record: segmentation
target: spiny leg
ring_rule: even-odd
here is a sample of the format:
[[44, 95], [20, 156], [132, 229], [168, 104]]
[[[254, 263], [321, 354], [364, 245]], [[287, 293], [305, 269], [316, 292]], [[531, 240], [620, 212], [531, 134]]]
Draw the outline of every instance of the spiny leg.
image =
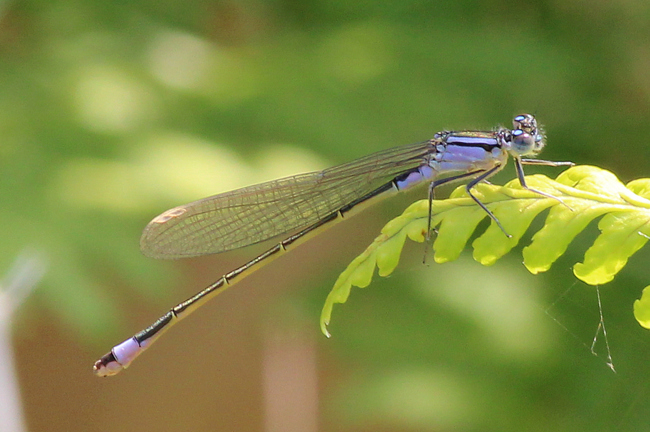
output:
[[523, 159], [515, 158], [515, 164], [518, 178], [523, 189], [525, 189], [538, 194], [555, 200], [566, 207], [573, 212], [573, 209], [569, 206], [560, 198], [555, 196], [538, 190], [530, 187], [526, 184], [523, 168], [523, 164], [533, 165], [556, 166], [571, 166], [575, 165], [571, 162], [558, 162], [541, 160], [527, 159]]
[[432, 222], [432, 210], [433, 202], [435, 195], [435, 188], [444, 184], [451, 182], [468, 178], [476, 176], [476, 175], [484, 172], [484, 170], [476, 170], [470, 172], [461, 174], [454, 176], [449, 177], [431, 182], [429, 186], [428, 199], [428, 205], [429, 211], [428, 215], [427, 232], [426, 238], [427, 242], [430, 240], [430, 234], [432, 230], [431, 226]]
[[574, 166], [575, 163], [567, 161], [553, 161], [534, 159], [520, 159], [521, 163], [527, 165], [551, 166], [553, 167], [568, 166]]
[[[432, 222], [433, 201], [435, 196], [435, 188], [444, 184], [455, 181], [473, 177], [486, 171], [482, 170], [476, 170], [471, 172], [461, 174], [434, 181], [429, 184], [428, 193], [428, 212], [427, 229], [425, 237], [425, 250], [423, 258], [423, 263], [426, 264], [426, 258], [429, 246], [431, 242]], [[479, 202], [479, 203], [488, 213], [492, 218], [496, 220], [493, 214]], [[492, 174], [497, 171], [490, 170], [489, 172]], [[472, 196], [473, 199], [478, 202], [476, 198]], [[498, 221], [496, 222], [501, 226]]]
[[508, 238], [512, 237], [504, 228], [496, 216], [470, 191], [475, 186], [480, 182], [488, 178], [497, 172], [503, 167], [499, 164], [484, 172], [480, 175], [476, 177], [466, 185], [466, 192], [488, 215], [497, 225], [501, 230]]

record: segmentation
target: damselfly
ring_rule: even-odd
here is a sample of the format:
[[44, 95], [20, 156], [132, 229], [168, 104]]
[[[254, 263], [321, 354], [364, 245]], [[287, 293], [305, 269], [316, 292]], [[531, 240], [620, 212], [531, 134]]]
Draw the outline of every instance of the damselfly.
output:
[[280, 179], [246, 187], [207, 198], [171, 209], [154, 218], [146, 227], [141, 238], [141, 249], [145, 255], [155, 258], [185, 258], [228, 251], [261, 242], [282, 234], [294, 233], [257, 257], [228, 273], [189, 299], [177, 305], [150, 326], [115, 347], [94, 364], [94, 371], [97, 376], [111, 376], [128, 367], [133, 360], [173, 325], [212, 298], [285, 251], [378, 199], [429, 181], [428, 194], [431, 205], [435, 187], [453, 181], [467, 179], [466, 192], [508, 236], [507, 231], [493, 214], [472, 192], [473, 187], [502, 169], [511, 155], [514, 159], [517, 175], [522, 187], [549, 198], [560, 200], [554, 196], [529, 188], [525, 182], [523, 164], [558, 166], [569, 166], [571, 162], [556, 162], [523, 158], [537, 155], [545, 145], [543, 134], [532, 115], [524, 114], [514, 117], [513, 129], [499, 128], [494, 131], [442, 131], [428, 141], [381, 151], [351, 162], [320, 171]]

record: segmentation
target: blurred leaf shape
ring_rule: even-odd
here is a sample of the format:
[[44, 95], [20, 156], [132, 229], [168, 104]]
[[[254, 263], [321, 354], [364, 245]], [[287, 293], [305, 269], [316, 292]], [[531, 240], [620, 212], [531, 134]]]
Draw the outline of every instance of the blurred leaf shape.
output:
[[650, 329], [650, 286], [647, 286], [642, 293], [641, 299], [635, 301], [633, 307], [635, 319], [638, 321], [641, 326], [647, 329]]
[[[603, 216], [598, 225], [600, 234], [586, 252], [582, 263], [576, 263], [573, 269], [575, 276], [589, 285], [599, 285], [609, 282], [625, 265], [628, 259], [646, 243], [650, 234], [650, 179], [639, 179], [624, 185], [611, 172], [592, 166], [577, 166], [564, 171], [554, 180], [542, 175], [526, 176], [528, 186], [560, 198], [565, 204], [522, 188], [518, 180], [512, 180], [504, 186], [480, 183], [472, 191], [495, 215], [511, 236], [507, 238], [494, 222], [472, 243], [474, 259], [484, 265], [491, 265], [516, 246], [534, 219], [544, 210], [550, 209], [542, 228], [533, 235], [531, 244], [523, 249], [524, 266], [533, 274], [546, 271], [566, 250], [570, 242], [596, 218]], [[322, 332], [329, 337], [328, 327], [334, 303], [346, 303], [352, 286], [363, 288], [369, 286], [376, 266], [379, 276], [388, 276], [396, 268], [406, 238], [423, 243], [427, 232], [429, 206], [427, 200], [421, 200], [408, 207], [404, 213], [386, 224], [380, 234], [364, 252], [353, 260], [337, 280], [323, 307], [320, 323]], [[439, 264], [457, 259], [479, 224], [487, 215], [466, 193], [465, 186], [459, 186], [448, 199], [433, 202], [431, 228], [438, 230], [433, 244], [435, 261]], [[650, 328], [650, 292], [638, 310], [645, 308], [645, 322]], [[635, 315], [641, 324], [645, 326], [639, 317], [635, 303]]]

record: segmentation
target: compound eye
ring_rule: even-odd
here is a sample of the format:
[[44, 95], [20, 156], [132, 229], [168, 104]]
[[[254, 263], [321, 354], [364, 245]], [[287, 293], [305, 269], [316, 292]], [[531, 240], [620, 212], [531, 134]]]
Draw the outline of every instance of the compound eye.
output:
[[[539, 135], [534, 136], [520, 129], [516, 129], [512, 131], [512, 147], [515, 152], [520, 155], [526, 155], [534, 152], [541, 142], [541, 136]], [[540, 138], [538, 141], [538, 137]]]
[[525, 115], [517, 115], [513, 120], [513, 125], [515, 129], [520, 129], [522, 125], [523, 122], [525, 121], [526, 117]]
[[533, 132], [537, 127], [536, 121], [533, 115], [527, 114], [522, 114], [517, 116], [513, 120], [513, 125], [514, 129], [521, 129], [528, 132]]

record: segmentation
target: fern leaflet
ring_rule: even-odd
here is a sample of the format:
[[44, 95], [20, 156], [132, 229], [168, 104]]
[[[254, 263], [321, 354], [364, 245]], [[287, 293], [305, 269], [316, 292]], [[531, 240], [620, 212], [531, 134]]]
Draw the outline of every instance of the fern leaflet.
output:
[[[514, 180], [503, 186], [481, 183], [472, 191], [495, 215], [511, 236], [507, 238], [494, 222], [472, 243], [474, 259], [484, 265], [491, 265], [517, 245], [535, 217], [545, 210], [550, 208], [543, 227], [535, 233], [530, 244], [523, 249], [524, 266], [533, 274], [546, 271], [566, 250], [571, 241], [594, 219], [602, 216], [598, 225], [600, 234], [586, 252], [582, 263], [576, 263], [573, 269], [575, 276], [589, 285], [599, 285], [611, 281], [627, 262], [628, 258], [646, 243], [650, 234], [650, 179], [636, 180], [624, 185], [611, 172], [592, 166], [575, 166], [563, 172], [554, 180], [542, 175], [526, 176], [528, 186], [560, 198], [565, 204], [521, 188], [518, 180]], [[388, 276], [396, 268], [406, 238], [423, 243], [427, 230], [429, 207], [427, 199], [411, 205], [399, 216], [386, 224], [380, 234], [364, 252], [352, 261], [337, 280], [325, 303], [321, 315], [321, 330], [329, 337], [327, 329], [334, 304], [346, 302], [352, 286], [364, 288], [370, 284], [376, 267], [380, 276]], [[433, 202], [431, 228], [438, 228], [433, 246], [435, 263], [443, 263], [457, 259], [478, 225], [487, 215], [465, 192], [463, 185], [454, 191], [448, 199]], [[637, 308], [635, 302], [635, 316], [643, 315], [650, 318], [650, 298]]]

